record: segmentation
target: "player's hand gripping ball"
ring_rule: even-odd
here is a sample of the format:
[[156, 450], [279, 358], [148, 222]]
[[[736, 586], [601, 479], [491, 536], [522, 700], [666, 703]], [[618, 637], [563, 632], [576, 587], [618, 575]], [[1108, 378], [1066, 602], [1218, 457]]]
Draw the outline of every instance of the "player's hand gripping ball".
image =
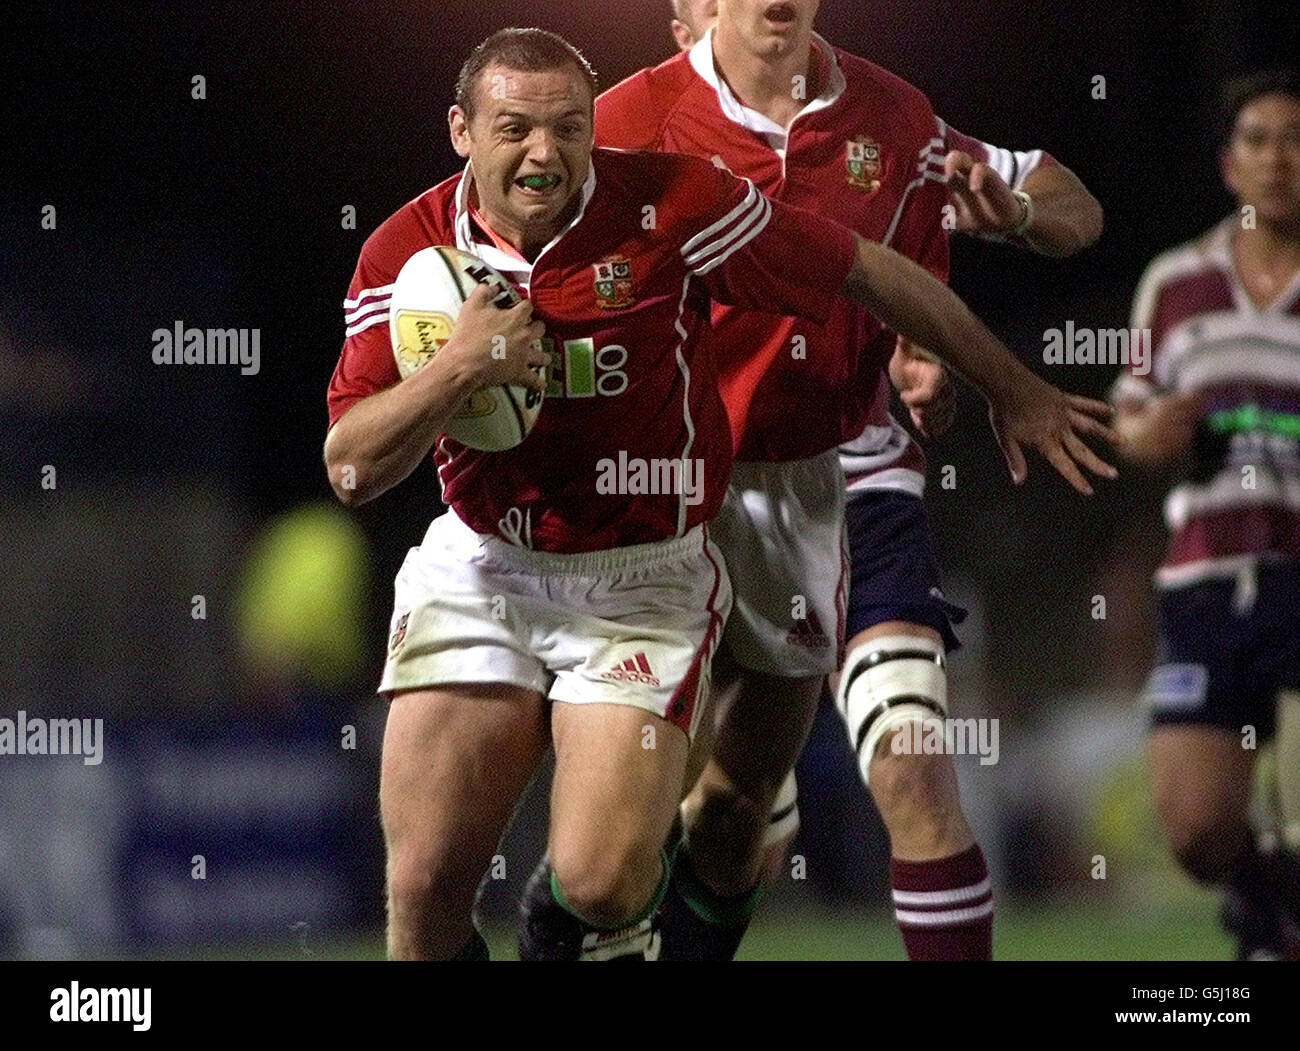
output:
[[[393, 286], [390, 309], [390, 335], [399, 373], [404, 380], [433, 358], [450, 337], [463, 304], [477, 284], [484, 284], [497, 293], [492, 303], [504, 310], [522, 301], [519, 295], [501, 274], [480, 259], [452, 247], [436, 246], [416, 252], [403, 266]], [[511, 383], [476, 391], [446, 425], [447, 436], [473, 449], [499, 452], [519, 445], [531, 430], [541, 410], [543, 393]]]

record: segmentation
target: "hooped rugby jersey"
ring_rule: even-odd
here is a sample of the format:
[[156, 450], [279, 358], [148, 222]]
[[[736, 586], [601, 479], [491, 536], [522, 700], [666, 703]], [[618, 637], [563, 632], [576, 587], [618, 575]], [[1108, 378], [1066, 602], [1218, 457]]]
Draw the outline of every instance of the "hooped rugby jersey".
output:
[[730, 474], [731, 440], [711, 350], [700, 338], [714, 300], [753, 309], [774, 309], [820, 321], [831, 309], [856, 256], [850, 231], [816, 215], [769, 201], [750, 183], [691, 157], [595, 149], [578, 216], [529, 265], [498, 250], [469, 213], [470, 169], [420, 195], [383, 223], [365, 243], [345, 303], [347, 334], [328, 394], [331, 427], [356, 402], [398, 382], [388, 323], [388, 302], [397, 274], [410, 255], [432, 245], [453, 245], [502, 267], [524, 289], [546, 330], [555, 362], [536, 427], [518, 447], [500, 452], [474, 451], [443, 435], [434, 448], [445, 501], [473, 530], [538, 550], [575, 553], [672, 539], [715, 516]]
[[1232, 215], [1199, 239], [1158, 256], [1145, 271], [1136, 293], [1130, 327], [1140, 335], [1150, 329], [1150, 359], [1130, 364], [1111, 390], [1113, 402], [1138, 404], [1163, 392], [1200, 392], [1207, 403], [1194, 435], [1190, 475], [1170, 491], [1165, 502], [1165, 517], [1171, 536], [1166, 558], [1156, 577], [1160, 587], [1178, 587], [1211, 578], [1236, 575], [1258, 558], [1300, 558], [1300, 274], [1269, 307], [1261, 309], [1252, 301], [1239, 278], [1233, 254], [1233, 238], [1240, 221]]
[[[785, 129], [740, 103], [713, 66], [711, 30], [691, 51], [629, 78], [597, 99], [596, 141], [606, 145], [690, 153], [753, 180], [770, 198], [814, 210], [904, 254], [946, 281], [949, 256], [941, 212], [948, 199], [942, 167], [948, 150], [961, 149], [990, 164], [1017, 187], [1037, 165], [1051, 161], [1045, 154], [1003, 151], [964, 136], [937, 120], [924, 94], [878, 66], [834, 48], [814, 34], [822, 90]], [[810, 457], [847, 442], [845, 467], [852, 480], [868, 474], [919, 493], [925, 464], [919, 448], [889, 416], [889, 386], [885, 370], [896, 338], [868, 314], [847, 302], [836, 305], [825, 325], [718, 307], [713, 318], [723, 392], [739, 459], [780, 461]]]

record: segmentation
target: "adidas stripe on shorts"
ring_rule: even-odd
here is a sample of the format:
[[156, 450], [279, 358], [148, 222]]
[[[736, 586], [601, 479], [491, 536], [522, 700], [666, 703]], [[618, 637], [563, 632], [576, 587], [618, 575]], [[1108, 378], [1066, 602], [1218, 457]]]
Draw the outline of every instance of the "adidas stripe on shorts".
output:
[[777, 463], [736, 463], [722, 508], [709, 529], [725, 558], [736, 598], [724, 636], [729, 651], [744, 668], [790, 678], [813, 677], [837, 671], [842, 663], [848, 586], [848, 558], [845, 521], [845, 481], [836, 449], [809, 459]]
[[711, 661], [731, 605], [731, 589], [723, 559], [703, 525], [677, 539], [582, 554], [539, 553], [475, 532], [450, 511], [433, 521], [420, 547], [411, 550], [398, 573], [386, 664], [379, 689], [384, 694], [456, 683], [506, 683], [533, 690], [559, 703], [616, 703], [648, 710], [693, 735], [708, 694]]

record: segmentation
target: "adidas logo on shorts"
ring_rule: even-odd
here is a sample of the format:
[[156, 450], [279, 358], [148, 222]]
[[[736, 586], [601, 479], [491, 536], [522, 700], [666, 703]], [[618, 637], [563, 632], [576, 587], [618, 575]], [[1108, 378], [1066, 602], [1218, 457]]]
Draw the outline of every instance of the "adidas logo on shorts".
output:
[[792, 629], [787, 635], [786, 640], [789, 645], [802, 646], [812, 649], [829, 647], [831, 643], [829, 636], [825, 633], [815, 613], [810, 612], [806, 619], [797, 621]]
[[642, 652], [618, 664], [601, 676], [605, 680], [636, 683], [658, 687], [661, 680], [653, 674], [646, 655]]

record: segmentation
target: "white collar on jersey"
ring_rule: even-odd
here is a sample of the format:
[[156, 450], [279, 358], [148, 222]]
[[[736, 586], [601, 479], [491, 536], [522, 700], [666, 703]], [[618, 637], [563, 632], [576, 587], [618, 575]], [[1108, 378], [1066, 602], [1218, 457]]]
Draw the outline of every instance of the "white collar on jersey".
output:
[[1233, 243], [1235, 234], [1240, 228], [1240, 215], [1234, 212], [1213, 228], [1202, 249], [1202, 257], [1221, 269], [1227, 278], [1238, 308], [1257, 314], [1267, 315], [1287, 313], [1300, 295], [1300, 274], [1296, 275], [1266, 308], [1259, 307], [1248, 292], [1237, 264]]
[[472, 180], [472, 167], [467, 161], [456, 195], [456, 214], [455, 225], [457, 246], [460, 250], [475, 255], [503, 274], [510, 281], [521, 286], [527, 291], [533, 268], [543, 255], [580, 222], [594, 193], [596, 185], [595, 164], [590, 162], [587, 179], [583, 183], [581, 204], [573, 220], [546, 245], [532, 264], [498, 249], [494, 244], [477, 241], [473, 238], [468, 203], [469, 190]]
[[[743, 105], [716, 71], [712, 47], [713, 31], [712, 26], [692, 48], [689, 54], [689, 61], [699, 76], [717, 93], [723, 114], [734, 122], [765, 137], [773, 149], [784, 154], [789, 131], [764, 115]], [[828, 42], [814, 32], [812, 36], [814, 48], [819, 49], [829, 62], [831, 74], [821, 94], [806, 105], [795, 118], [826, 108], [838, 100], [846, 88], [846, 79]]]
[[1222, 268], [1235, 272], [1235, 263], [1232, 250], [1232, 234], [1239, 221], [1237, 215], [1232, 215], [1215, 226], [1204, 246], [1204, 256]]

